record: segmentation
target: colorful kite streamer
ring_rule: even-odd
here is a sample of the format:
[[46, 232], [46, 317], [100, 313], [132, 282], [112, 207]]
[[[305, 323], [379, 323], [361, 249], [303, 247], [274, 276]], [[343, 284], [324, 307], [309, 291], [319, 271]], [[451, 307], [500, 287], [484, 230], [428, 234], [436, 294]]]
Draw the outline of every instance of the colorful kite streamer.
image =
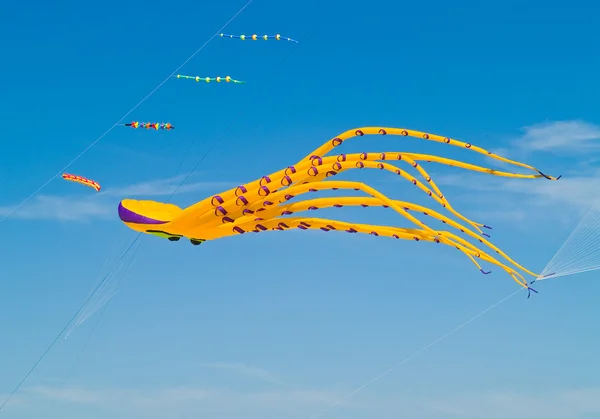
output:
[[176, 128], [171, 124], [169, 123], [140, 122], [136, 121], [134, 121], [130, 123], [123, 124], [123, 126], [131, 127], [135, 129], [140, 128], [151, 129], [160, 130], [158, 129], [165, 130], [171, 130]]
[[177, 74], [176, 78], [189, 79], [194, 80], [197, 82], [203, 81], [208, 83], [212, 81], [216, 81], [218, 83], [225, 81], [226, 83], [243, 84], [246, 82], [244, 81], [236, 80], [231, 78], [230, 76], [222, 77], [217, 77], [211, 78], [211, 77], [189, 76], [181, 75]]
[[99, 183], [90, 179], [88, 179], [84, 177], [72, 174], [71, 174], [66, 173], [62, 175], [63, 179], [74, 182], [79, 183], [92, 188], [96, 190], [97, 192], [100, 191], [101, 187]]
[[220, 36], [223, 37], [227, 37], [233, 39], [237, 39], [244, 40], [248, 39], [253, 40], [255, 41], [259, 39], [266, 40], [272, 39], [279, 40], [286, 40], [291, 42], [298, 43], [298, 41], [291, 38], [282, 37], [280, 34], [274, 35], [275, 36], [263, 35], [261, 36], [254, 34], [249, 37], [245, 35], [234, 35], [221, 33]]

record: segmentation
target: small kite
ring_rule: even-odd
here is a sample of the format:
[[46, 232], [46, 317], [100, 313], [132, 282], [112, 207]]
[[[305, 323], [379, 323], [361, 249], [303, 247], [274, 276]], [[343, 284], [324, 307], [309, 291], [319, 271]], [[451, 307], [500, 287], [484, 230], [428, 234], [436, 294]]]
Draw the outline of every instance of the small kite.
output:
[[66, 173], [62, 175], [63, 179], [70, 181], [79, 183], [85, 185], [94, 189], [98, 192], [101, 188], [100, 184], [95, 181], [86, 178], [81, 176]]
[[278, 40], [286, 40], [291, 42], [298, 43], [298, 41], [291, 38], [283, 37], [279, 34], [273, 36], [267, 35], [263, 35], [261, 36], [254, 34], [250, 36], [242, 35], [234, 35], [221, 33], [220, 36], [223, 37], [227, 37], [233, 39], [247, 40], [248, 39], [255, 41], [259, 39], [266, 40], [273, 39]]
[[[520, 265], [487, 239], [481, 228], [492, 228], [483, 224], [472, 221], [454, 209], [420, 162], [435, 163], [487, 174], [512, 178], [557, 180], [532, 166], [505, 158], [474, 145], [445, 137], [407, 129], [376, 127], [364, 127], [347, 131], [328, 141], [294, 165], [232, 189], [204, 199], [186, 208], [156, 201], [124, 199], [119, 203], [118, 214], [125, 225], [133, 230], [176, 241], [186, 236], [195, 246], [207, 241], [253, 232], [258, 233], [265, 231], [284, 230], [292, 228], [367, 234], [405, 240], [424, 241], [444, 244], [460, 251], [485, 274], [491, 273], [483, 270], [477, 259], [499, 267], [529, 291], [533, 291], [518, 269], [537, 278], [536, 274]], [[397, 152], [375, 152], [350, 154], [326, 155], [350, 138], [373, 134], [412, 137], [462, 148], [534, 172], [530, 174], [510, 173], [433, 155]], [[440, 206], [467, 224], [463, 225], [427, 207], [390, 198], [365, 183], [329, 179], [345, 171], [364, 168], [384, 170], [400, 176], [422, 191]], [[299, 213], [333, 207], [354, 207], [358, 206], [390, 208], [414, 224], [413, 228], [387, 225], [360, 224], [316, 217]], [[300, 200], [307, 193], [333, 190], [353, 190], [362, 192], [367, 196], [337, 196]], [[433, 229], [418, 218], [419, 213], [457, 230], [457, 232]], [[425, 178], [423, 182], [396, 166], [395, 162], [408, 165]], [[470, 243], [466, 238], [475, 239], [482, 247]], [[268, 259], [268, 251], [264, 250], [264, 257]], [[482, 249], [487, 246], [489, 254]]]
[[134, 122], [123, 124], [123, 126], [126, 126], [131, 127], [135, 129], [140, 128], [151, 129], [160, 130], [158, 129], [165, 130], [171, 130], [175, 128], [172, 124], [168, 123], [160, 123], [146, 122], [142, 122], [134, 121]]
[[189, 76], [181, 75], [177, 74], [176, 78], [189, 79], [194, 80], [197, 82], [203, 81], [208, 83], [212, 81], [216, 81], [218, 83], [225, 81], [226, 83], [243, 84], [246, 82], [244, 81], [236, 80], [231, 78], [230, 76], [222, 77], [215, 77], [211, 78], [211, 77]]

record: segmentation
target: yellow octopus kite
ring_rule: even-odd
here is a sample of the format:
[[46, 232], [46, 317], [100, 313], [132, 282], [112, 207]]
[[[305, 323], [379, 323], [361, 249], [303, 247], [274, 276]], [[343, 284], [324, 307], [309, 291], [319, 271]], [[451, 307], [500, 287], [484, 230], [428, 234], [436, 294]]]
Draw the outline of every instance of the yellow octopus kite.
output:
[[[205, 199], [184, 209], [169, 203], [125, 199], [120, 202], [118, 210], [120, 219], [131, 229], [176, 241], [183, 237], [189, 238], [192, 244], [198, 245], [205, 241], [244, 233], [287, 229], [295, 227], [301, 229], [340, 230], [352, 233], [361, 233], [407, 240], [425, 240], [454, 247], [463, 253], [486, 275], [477, 258], [502, 268], [520, 285], [534, 291], [515, 267], [535, 277], [539, 276], [520, 265], [479, 234], [490, 237], [480, 229], [490, 227], [470, 220], [454, 210], [435, 183], [417, 161], [434, 162], [498, 176], [527, 179], [542, 178], [558, 180], [529, 165], [504, 158], [471, 144], [440, 136], [406, 129], [374, 127], [364, 127], [347, 131], [327, 142], [296, 164], [259, 179]], [[372, 134], [409, 136], [468, 149], [503, 162], [531, 170], [536, 174], [509, 173], [432, 155], [394, 152], [343, 154], [325, 157], [329, 152], [349, 138]], [[472, 227], [476, 232], [427, 207], [391, 199], [364, 183], [349, 181], [336, 181], [329, 178], [341, 172], [356, 168], [380, 169], [395, 173], [415, 185], [448, 211]], [[329, 207], [380, 206], [391, 208], [415, 224], [419, 229], [351, 223], [305, 216], [285, 217], [295, 213]], [[434, 230], [412, 215], [411, 211], [430, 216], [477, 240], [505, 259], [508, 264], [502, 262], [452, 232]], [[288, 202], [295, 197], [304, 193], [340, 189], [362, 191], [371, 197], [345, 197], [312, 199], [296, 202]], [[389, 162], [391, 160], [402, 161], [412, 166], [424, 177], [426, 185]]]

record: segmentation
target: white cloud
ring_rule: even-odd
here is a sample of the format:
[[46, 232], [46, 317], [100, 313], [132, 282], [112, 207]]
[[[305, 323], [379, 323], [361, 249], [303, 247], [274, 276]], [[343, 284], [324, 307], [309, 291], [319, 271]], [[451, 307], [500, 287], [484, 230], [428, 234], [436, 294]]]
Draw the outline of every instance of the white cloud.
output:
[[525, 149], [533, 151], [563, 151], [578, 152], [589, 151], [600, 147], [600, 126], [592, 124], [587, 122], [574, 120], [575, 121], [563, 121], [547, 122], [528, 126], [523, 128], [524, 134], [515, 144]]
[[[525, 204], [530, 204], [537, 207], [546, 207], [550, 212], [562, 208], [569, 207], [578, 211], [584, 211], [600, 197], [600, 170], [595, 170], [584, 176], [566, 176], [557, 181], [549, 181], [545, 179], [508, 179], [469, 173], [442, 176], [438, 179], [431, 175], [440, 187], [447, 186], [462, 188], [472, 191], [475, 196], [483, 194], [490, 194], [494, 196], [492, 200], [496, 204], [509, 199], [504, 195], [497, 195], [502, 194], [516, 195], [511, 198], [510, 204], [513, 208], [522, 210]], [[448, 198], [451, 203], [453, 198]]]
[[590, 388], [586, 389], [565, 390], [557, 392], [537, 395], [530, 391], [526, 394], [508, 393], [492, 393], [467, 397], [457, 397], [444, 401], [432, 401], [430, 406], [433, 410], [443, 413], [445, 417], [467, 419], [574, 419], [600, 416], [600, 388]]
[[[26, 400], [28, 404], [21, 403], [13, 407], [21, 407], [38, 403], [43, 400], [53, 400], [64, 405], [97, 407], [106, 410], [118, 410], [122, 415], [126, 409], [130, 414], [156, 414], [168, 411], [171, 415], [186, 412], [208, 412], [246, 414], [250, 412], [275, 412], [299, 410], [305, 410], [310, 413], [328, 406], [341, 398], [342, 393], [298, 389], [278, 391], [253, 391], [245, 392], [226, 389], [183, 387], [177, 387], [151, 390], [123, 389], [92, 389], [72, 386], [60, 388], [44, 386], [35, 386], [25, 389], [21, 394], [21, 400]], [[341, 407], [349, 407], [350, 403], [344, 403]]]
[[[138, 183], [121, 187], [109, 188], [98, 193], [93, 192], [86, 196], [60, 196], [38, 195], [13, 213], [13, 206], [0, 206], [0, 216], [9, 215], [13, 218], [32, 219], [51, 219], [63, 221], [86, 221], [92, 219], [106, 219], [115, 217], [117, 201], [124, 198], [140, 198], [156, 196], [170, 196], [183, 179], [183, 176]], [[207, 189], [218, 188], [226, 189], [236, 186], [229, 182], [197, 182], [182, 185], [177, 191], [178, 195]], [[205, 196], [199, 196], [198, 200], [203, 199]]]
[[91, 198], [85, 198], [75, 199], [57, 196], [38, 195], [33, 199], [16, 211], [11, 213], [13, 207], [0, 207], [0, 216], [11, 214], [11, 218], [31, 219], [53, 219], [63, 221], [84, 221], [93, 218], [106, 218], [114, 214], [114, 208], [100, 200]]
[[[246, 417], [293, 417], [307, 419], [343, 398], [344, 392], [306, 390], [254, 391], [245, 392], [226, 389], [179, 387], [150, 390], [122, 389], [92, 389], [72, 386], [60, 388], [44, 386], [35, 386], [24, 390], [15, 404], [10, 403], [12, 408], [20, 409], [42, 406], [42, 401], [57, 400], [63, 412], [80, 407], [117, 412], [124, 417], [161, 417], [168, 411], [171, 418], [210, 413], [215, 417], [239, 417], [242, 413]], [[543, 392], [529, 391], [525, 394], [516, 392], [481, 392], [462, 395], [448, 394], [441, 396], [430, 394], [425, 398], [401, 397], [394, 393], [390, 395], [359, 396], [346, 400], [334, 408], [342, 410], [344, 417], [364, 417], [368, 414], [375, 417], [410, 417], [424, 419], [436, 419], [440, 417], [463, 419], [584, 419], [600, 416], [600, 388], [581, 388]], [[342, 412], [336, 412], [336, 418]]]
[[230, 371], [238, 374], [256, 378], [272, 383], [281, 384], [281, 381], [273, 373], [261, 368], [240, 363], [231, 363], [218, 362], [214, 363], [202, 363], [198, 364], [199, 367]]

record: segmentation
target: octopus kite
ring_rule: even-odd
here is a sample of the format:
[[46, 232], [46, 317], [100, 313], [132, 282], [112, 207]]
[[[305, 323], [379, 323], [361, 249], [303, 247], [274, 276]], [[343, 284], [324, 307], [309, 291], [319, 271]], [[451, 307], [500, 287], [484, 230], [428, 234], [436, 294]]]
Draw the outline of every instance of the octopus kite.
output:
[[66, 173], [62, 175], [63, 179], [74, 182], [82, 184], [86, 186], [88, 186], [94, 189], [98, 192], [102, 189], [99, 183], [90, 179], [88, 179], [84, 177], [72, 174], [68, 174]]
[[158, 129], [165, 130], [171, 130], [176, 128], [171, 124], [169, 123], [140, 122], [136, 121], [134, 121], [130, 123], [123, 124], [123, 126], [131, 127], [135, 129], [140, 128], [151, 129], [160, 130]]
[[[152, 201], [125, 199], [120, 202], [118, 212], [120, 218], [130, 229], [176, 241], [183, 237], [188, 238], [195, 246], [207, 241], [250, 232], [259, 232], [294, 228], [367, 234], [405, 240], [426, 241], [444, 244], [456, 248], [468, 258], [486, 275], [478, 260], [497, 266], [511, 276], [518, 284], [534, 292], [518, 269], [537, 278], [536, 274], [523, 267], [486, 239], [487, 235], [481, 228], [491, 229], [491, 227], [470, 220], [455, 210], [426, 171], [418, 162], [432, 162], [497, 176], [527, 179], [544, 178], [550, 180], [558, 180], [529, 165], [504, 158], [472, 144], [432, 134], [400, 128], [366, 127], [347, 131], [324, 144], [294, 165], [235, 188], [207, 198], [184, 209], [172, 204]], [[530, 174], [513, 173], [496, 170], [433, 155], [393, 152], [327, 155], [332, 150], [350, 138], [371, 134], [408, 136], [464, 148], [489, 157], [534, 172]], [[461, 224], [429, 208], [408, 202], [391, 199], [364, 183], [332, 180], [333, 176], [347, 170], [364, 168], [385, 170], [397, 174], [420, 189], [441, 207], [445, 209], [468, 225]], [[296, 213], [343, 206], [379, 206], [392, 209], [412, 222], [417, 228], [411, 228], [351, 223], [302, 215], [288, 217]], [[434, 230], [412, 214], [419, 213], [434, 218], [472, 238], [503, 258], [503, 262], [451, 231]], [[362, 191], [369, 197], [333, 197], [292, 201], [309, 192], [335, 190], [339, 189]], [[424, 179], [424, 183], [393, 164], [392, 160], [415, 168]]]
[[255, 41], [259, 39], [266, 40], [273, 39], [278, 40], [284, 40], [289, 41], [294, 43], [298, 43], [298, 41], [287, 37], [283, 37], [279, 34], [275, 35], [258, 35], [254, 34], [249, 36], [243, 35], [234, 35], [221, 33], [220, 36], [223, 37], [227, 37], [233, 39], [247, 40], [248, 39]]

